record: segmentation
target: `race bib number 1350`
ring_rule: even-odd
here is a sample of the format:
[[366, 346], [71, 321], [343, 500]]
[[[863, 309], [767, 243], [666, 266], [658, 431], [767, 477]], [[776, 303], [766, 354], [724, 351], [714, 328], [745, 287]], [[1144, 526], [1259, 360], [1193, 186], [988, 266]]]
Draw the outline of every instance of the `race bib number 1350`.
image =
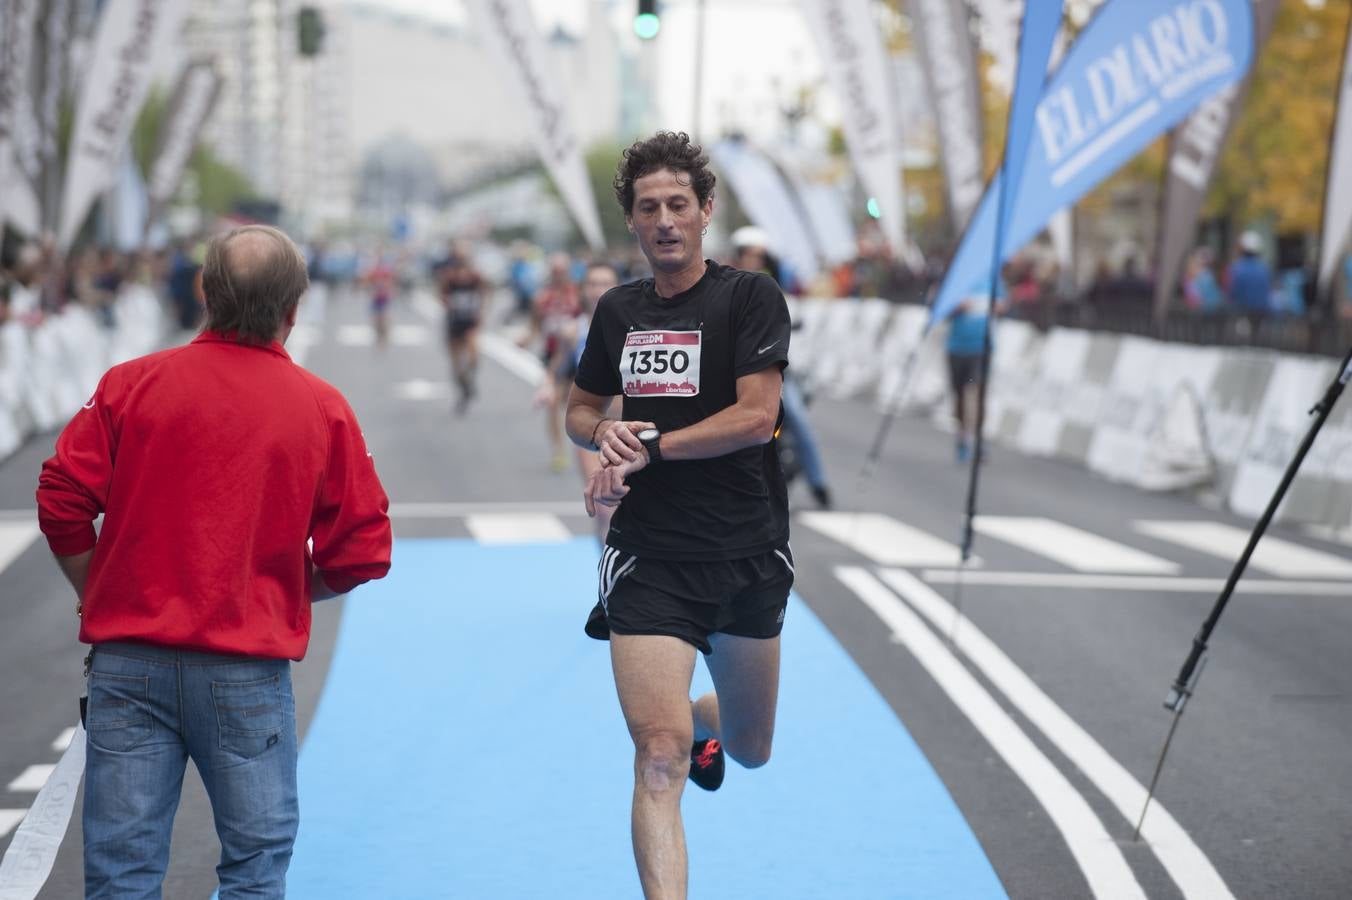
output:
[[620, 373], [625, 395], [632, 397], [677, 396], [688, 397], [698, 395], [700, 376], [701, 331], [634, 331], [627, 335], [620, 362]]

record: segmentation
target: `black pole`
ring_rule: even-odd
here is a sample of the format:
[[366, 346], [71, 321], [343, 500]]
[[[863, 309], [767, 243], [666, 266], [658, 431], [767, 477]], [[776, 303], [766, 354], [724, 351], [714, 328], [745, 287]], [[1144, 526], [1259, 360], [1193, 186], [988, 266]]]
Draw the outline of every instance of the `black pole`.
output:
[[1317, 414], [1263, 514], [1256, 525], [1242, 554], [1233, 568], [1216, 603], [1193, 640], [1192, 648], [1171, 688], [1164, 705], [1171, 710], [1179, 710], [1191, 691], [1189, 685], [1199, 662], [1206, 650], [1208, 641], [1259, 541], [1265, 532], [1298, 472], [1308, 452], [1352, 374], [1352, 349], [1348, 350], [1338, 373], [1321, 398], [1310, 410], [1310, 414]]
[[1001, 179], [997, 210], [997, 219], [992, 256], [986, 323], [983, 333], [983, 347], [980, 367], [974, 443], [962, 535], [960, 563], [965, 565], [970, 559], [973, 540], [981, 466], [984, 454], [984, 428], [992, 349], [992, 331], [997, 312], [996, 304], [998, 281], [1000, 277], [1001, 255], [1007, 217], [1006, 212], [1011, 174], [1008, 170], [1008, 156], [1007, 151], [1001, 165]]
[[1159, 756], [1155, 770], [1132, 840], [1138, 839], [1170, 746], [1188, 699], [1195, 691], [1203, 668], [1208, 641], [1222, 614], [1259, 541], [1265, 532], [1296, 476], [1308, 452], [1352, 374], [1352, 349], [1349, 349], [1334, 380], [1330, 384], [1321, 398], [1309, 411], [1316, 416], [1289, 465], [1263, 514], [1255, 526], [1243, 552], [1233, 568], [1213, 608], [1194, 638], [1192, 647], [1163, 704], [1174, 713], [1169, 731]]

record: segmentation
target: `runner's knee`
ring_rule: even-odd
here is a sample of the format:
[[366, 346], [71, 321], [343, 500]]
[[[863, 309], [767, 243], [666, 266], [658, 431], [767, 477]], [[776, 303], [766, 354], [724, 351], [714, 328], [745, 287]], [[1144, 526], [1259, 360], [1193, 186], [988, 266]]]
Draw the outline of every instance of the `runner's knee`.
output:
[[725, 753], [744, 768], [752, 769], [762, 767], [770, 760], [772, 745], [772, 737], [768, 735], [762, 736], [757, 735], [749, 737], [735, 736], [722, 742]]
[[687, 736], [683, 738], [674, 732], [665, 731], [640, 735], [636, 742], [636, 777], [639, 784], [650, 792], [659, 793], [677, 789], [685, 779], [689, 769], [691, 738]]

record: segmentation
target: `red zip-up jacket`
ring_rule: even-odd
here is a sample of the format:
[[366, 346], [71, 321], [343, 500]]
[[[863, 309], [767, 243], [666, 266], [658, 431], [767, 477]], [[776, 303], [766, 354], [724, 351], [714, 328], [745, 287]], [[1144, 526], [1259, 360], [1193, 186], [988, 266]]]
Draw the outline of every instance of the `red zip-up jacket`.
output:
[[[126, 362], [105, 373], [93, 397], [60, 434], [54, 456], [43, 465], [37, 495], [40, 526], [56, 556], [76, 555], [94, 547], [79, 639], [87, 644], [121, 640], [216, 653], [300, 660], [309, 640], [311, 559], [328, 587], [341, 592], [387, 574], [392, 543], [387, 500], [352, 409], [336, 389], [292, 362], [279, 342], [264, 346], [238, 342], [229, 335], [206, 332], [187, 345]], [[105, 516], [97, 541], [92, 521], [101, 513]]]

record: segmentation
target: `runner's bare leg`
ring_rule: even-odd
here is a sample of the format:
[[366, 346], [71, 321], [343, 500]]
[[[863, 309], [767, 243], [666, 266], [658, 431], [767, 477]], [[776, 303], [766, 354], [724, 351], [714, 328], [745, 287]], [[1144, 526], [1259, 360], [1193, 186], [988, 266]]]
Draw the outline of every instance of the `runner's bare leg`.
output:
[[727, 755], [746, 768], [755, 768], [765, 764], [770, 756], [775, 724], [780, 662], [780, 637], [758, 639], [715, 633], [709, 638], [714, 652], [704, 658], [716, 690], [700, 697], [693, 704], [695, 740], [718, 737]]
[[687, 889], [687, 858], [680, 803], [688, 772], [692, 738], [689, 692], [696, 648], [678, 638], [652, 635], [612, 635], [610, 640], [612, 664], [619, 699], [635, 748], [635, 779], [631, 823], [634, 854], [646, 900], [685, 900]]

